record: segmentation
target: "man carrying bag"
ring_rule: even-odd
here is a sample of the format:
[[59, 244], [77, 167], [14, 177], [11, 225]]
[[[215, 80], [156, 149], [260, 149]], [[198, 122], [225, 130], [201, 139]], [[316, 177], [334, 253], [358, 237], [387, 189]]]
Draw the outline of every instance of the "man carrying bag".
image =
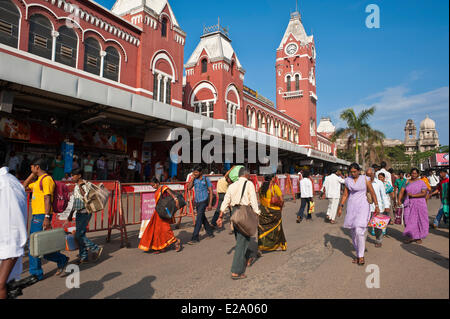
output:
[[232, 210], [232, 227], [233, 225], [236, 241], [235, 252], [231, 269], [231, 278], [237, 280], [246, 278], [245, 271], [247, 264], [247, 260], [251, 252], [248, 248], [250, 241], [250, 237], [255, 234], [258, 226], [258, 217], [260, 213], [254, 184], [248, 180], [250, 174], [246, 168], [242, 167], [239, 171], [239, 180], [229, 186], [220, 210], [220, 215], [217, 223], [220, 228], [223, 221], [223, 213], [230, 206]]

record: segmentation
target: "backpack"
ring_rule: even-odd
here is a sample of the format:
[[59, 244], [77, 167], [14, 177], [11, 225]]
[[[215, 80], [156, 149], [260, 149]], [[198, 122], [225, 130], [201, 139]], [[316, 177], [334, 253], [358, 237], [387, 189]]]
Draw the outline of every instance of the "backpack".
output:
[[66, 184], [62, 182], [56, 181], [55, 182], [51, 176], [47, 174], [41, 179], [40, 184], [40, 190], [43, 191], [43, 182], [44, 178], [49, 177], [54, 181], [55, 185], [55, 187], [53, 195], [53, 212], [59, 214], [57, 213], [61, 213], [65, 211], [68, 205], [70, 198], [70, 192]]

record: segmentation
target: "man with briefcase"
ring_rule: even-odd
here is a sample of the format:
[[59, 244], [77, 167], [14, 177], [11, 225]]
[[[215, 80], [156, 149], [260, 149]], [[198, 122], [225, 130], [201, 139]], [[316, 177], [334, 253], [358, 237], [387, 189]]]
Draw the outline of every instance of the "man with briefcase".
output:
[[[23, 183], [24, 188], [32, 190], [32, 198], [31, 205], [33, 217], [31, 222], [30, 235], [38, 232], [51, 230], [51, 223], [53, 212], [52, 204], [55, 187], [55, 183], [51, 177], [41, 168], [46, 166], [45, 159], [35, 159], [31, 164], [31, 174]], [[31, 276], [27, 283], [32, 284], [43, 279], [43, 272], [40, 258], [29, 254], [29, 272]], [[59, 252], [55, 252], [43, 256], [44, 259], [57, 263], [58, 269], [56, 273], [57, 277], [63, 274], [65, 269], [69, 261], [69, 258]]]

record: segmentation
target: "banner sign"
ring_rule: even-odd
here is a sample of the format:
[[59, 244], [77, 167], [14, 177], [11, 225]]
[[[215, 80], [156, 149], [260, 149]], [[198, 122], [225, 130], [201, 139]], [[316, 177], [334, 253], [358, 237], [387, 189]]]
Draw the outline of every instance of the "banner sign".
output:
[[74, 144], [72, 143], [64, 142], [62, 145], [62, 154], [64, 162], [64, 173], [69, 173], [69, 175], [72, 171], [73, 159], [74, 148]]

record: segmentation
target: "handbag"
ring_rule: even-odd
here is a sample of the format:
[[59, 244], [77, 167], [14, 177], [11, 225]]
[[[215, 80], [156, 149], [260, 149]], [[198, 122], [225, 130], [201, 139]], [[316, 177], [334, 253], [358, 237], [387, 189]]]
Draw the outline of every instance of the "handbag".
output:
[[373, 204], [373, 202], [374, 202], [370, 193], [371, 192], [367, 192], [366, 194], [367, 200], [369, 204]]
[[[259, 216], [256, 214], [250, 206], [243, 205], [239, 205], [235, 206], [236, 210], [233, 213], [231, 219], [234, 228], [242, 234], [247, 237], [251, 237], [255, 235], [258, 227]], [[248, 181], [247, 180], [244, 184], [242, 192], [240, 201], [241, 201], [245, 191], [246, 185]]]
[[184, 208], [186, 205], [183, 195], [179, 193], [175, 193], [176, 198], [177, 197], [179, 204], [179, 208], [176, 207], [176, 204], [174, 199], [170, 196], [160, 199], [157, 204], [155, 208], [156, 211], [160, 218], [165, 219], [172, 219], [177, 211], [180, 209]]
[[109, 191], [105, 188], [103, 184], [98, 185], [90, 184], [90, 188], [88, 193], [85, 193], [84, 200], [85, 205], [87, 212], [91, 214], [101, 211], [105, 209], [107, 205], [109, 197]]
[[271, 191], [271, 198], [270, 205], [282, 208], [284, 203], [281, 198], [277, 195], [275, 193], [273, 189], [273, 185], [272, 184]]
[[370, 220], [368, 226], [369, 227], [371, 227], [383, 230], [387, 228], [388, 223], [389, 224], [390, 218], [391, 217], [387, 216], [381, 214], [376, 215], [378, 216], [373, 216]]

